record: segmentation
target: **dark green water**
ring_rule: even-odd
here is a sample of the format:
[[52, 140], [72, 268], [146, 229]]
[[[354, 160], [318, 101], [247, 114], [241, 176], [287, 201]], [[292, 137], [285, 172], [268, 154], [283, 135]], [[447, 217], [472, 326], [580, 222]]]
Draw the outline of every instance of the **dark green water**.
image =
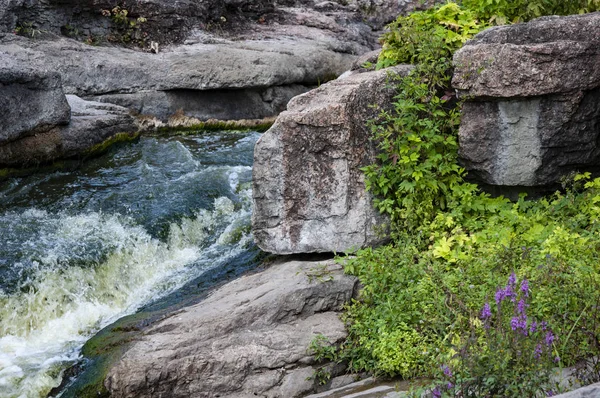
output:
[[247, 262], [255, 248], [249, 232], [251, 209], [251, 170], [253, 147], [260, 134], [228, 132], [169, 138], [143, 138], [137, 143], [119, 147], [73, 171], [54, 172], [0, 182], [0, 397], [43, 397], [53, 388], [60, 384], [64, 370], [78, 360], [82, 346], [95, 332], [119, 318], [167, 295], [176, 296], [177, 289], [213, 270]]

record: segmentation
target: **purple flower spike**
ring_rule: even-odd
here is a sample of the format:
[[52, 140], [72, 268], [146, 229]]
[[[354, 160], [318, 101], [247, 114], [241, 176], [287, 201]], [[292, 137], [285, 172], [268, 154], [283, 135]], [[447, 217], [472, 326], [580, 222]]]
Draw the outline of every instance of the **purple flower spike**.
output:
[[554, 362], [557, 363], [560, 361], [560, 357], [558, 356], [557, 355], [554, 359]]
[[527, 306], [524, 300], [522, 298], [518, 303], [518, 313], [521, 314], [525, 314], [525, 311]]
[[482, 311], [481, 312], [481, 319], [484, 320], [491, 318], [492, 315], [491, 310], [489, 303], [486, 302], [483, 307]]
[[439, 387], [436, 387], [432, 392], [432, 394], [433, 398], [441, 398], [442, 395]]
[[524, 294], [525, 297], [529, 297], [529, 284], [528, 280], [524, 279], [521, 283], [521, 290]]
[[450, 382], [448, 382], [447, 385], [447, 389], [449, 390], [453, 388], [455, 386]]
[[539, 359], [541, 356], [542, 352], [542, 348], [541, 344], [537, 344], [534, 351], [534, 357], [535, 359]]
[[554, 392], [552, 390], [548, 390], [550, 391], [547, 391], [546, 395], [547, 397], [551, 397], [554, 396]]
[[533, 321], [530, 326], [530, 333], [532, 334], [536, 332], [537, 330], [538, 325], [536, 321]]
[[495, 300], [497, 305], [500, 305], [503, 300], [504, 300], [505, 296], [505, 292], [503, 288], [498, 288], [498, 289], [495, 294]]
[[550, 331], [548, 331], [545, 337], [545, 342], [548, 347], [550, 347], [554, 341], [554, 336], [552, 332]]
[[505, 295], [506, 297], [511, 299], [512, 303], [516, 301], [516, 295], [514, 291], [512, 286], [507, 286], [505, 289]]
[[511, 320], [511, 327], [513, 331], [517, 330], [519, 327], [519, 319], [517, 317], [513, 317]]
[[452, 372], [450, 368], [446, 365], [443, 365], [442, 368], [444, 374], [447, 378], [451, 378], [452, 376]]
[[512, 272], [510, 276], [509, 275], [508, 286], [515, 286], [516, 282], [516, 276], [515, 272]]

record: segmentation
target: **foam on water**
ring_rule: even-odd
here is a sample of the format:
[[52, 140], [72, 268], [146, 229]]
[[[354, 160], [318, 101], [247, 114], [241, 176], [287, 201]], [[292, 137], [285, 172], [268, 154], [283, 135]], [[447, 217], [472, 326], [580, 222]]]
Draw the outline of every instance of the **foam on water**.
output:
[[[26, 249], [22, 258], [8, 265], [19, 285], [0, 291], [0, 398], [43, 397], [60, 384], [63, 371], [78, 359], [81, 347], [92, 334], [120, 317], [133, 312], [141, 306], [176, 289], [208, 269], [241, 253], [250, 243], [250, 190], [241, 188], [239, 176], [252, 170], [247, 166], [219, 166], [211, 170], [193, 170], [177, 178], [196, 178], [198, 173], [223, 173], [233, 192], [238, 191], [234, 201], [226, 197], [216, 198], [210, 210], [196, 210], [193, 217], [185, 217], [169, 224], [167, 237], [162, 240], [152, 236], [146, 229], [127, 216], [94, 211], [80, 213], [54, 212], [32, 208], [22, 212], [6, 212], [0, 215], [0, 227], [6, 228], [5, 238]], [[20, 228], [36, 231], [28, 235], [31, 241], [16, 241], [20, 235], [13, 231]]]

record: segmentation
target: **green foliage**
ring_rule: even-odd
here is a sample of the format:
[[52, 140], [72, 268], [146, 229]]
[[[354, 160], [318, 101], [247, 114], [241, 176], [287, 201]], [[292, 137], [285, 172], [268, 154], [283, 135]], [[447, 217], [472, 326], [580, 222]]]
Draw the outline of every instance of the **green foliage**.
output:
[[27, 37], [33, 39], [37, 37], [35, 36], [39, 36], [44, 32], [40, 29], [36, 27], [36, 25], [32, 22], [21, 22], [17, 24], [14, 30], [14, 34], [21, 36]]
[[[514, 203], [502, 198], [492, 198], [463, 180], [464, 170], [457, 165], [457, 130], [461, 105], [450, 90], [451, 60], [453, 52], [488, 23], [501, 23], [494, 15], [510, 17], [518, 1], [465, 2], [462, 8], [453, 3], [398, 19], [389, 27], [378, 68], [404, 62], [418, 63], [410, 76], [397, 80], [398, 92], [391, 111], [382, 113], [371, 125], [374, 140], [381, 150], [377, 163], [364, 169], [368, 189], [376, 196], [375, 207], [390, 216], [393, 242], [388, 246], [360, 251], [346, 262], [346, 272], [357, 276], [363, 285], [360, 298], [349, 305], [345, 317], [350, 335], [337, 353], [338, 359], [347, 361], [353, 370], [406, 377], [438, 377], [439, 364], [451, 364], [456, 369], [451, 384], [458, 387], [442, 392], [448, 395], [467, 396], [475, 389], [485, 396], [533, 396], [548, 390], [548, 370], [552, 361], [541, 362], [532, 356], [541, 337], [533, 334], [528, 338], [512, 334], [507, 320], [517, 310], [498, 311], [493, 325], [487, 330], [479, 319], [482, 306], [513, 271], [519, 280], [527, 279], [535, 288], [528, 299], [527, 316], [550, 324], [555, 337], [551, 355], [558, 354], [562, 365], [571, 365], [583, 359], [598, 356], [600, 336], [600, 227], [600, 179], [592, 180], [589, 174], [578, 175], [565, 191], [539, 200], [526, 201], [524, 196]], [[558, 9], [559, 3], [547, 0], [541, 13]], [[501, 373], [513, 377], [522, 387], [502, 377]]]
[[484, 0], [462, 0], [462, 6], [472, 11], [479, 17], [490, 24], [501, 25], [508, 23], [513, 23], [524, 22], [545, 15], [566, 15], [586, 13], [600, 10], [600, 0]]
[[401, 16], [389, 25], [387, 30], [382, 37], [383, 45], [382, 51], [377, 64], [378, 68], [386, 67], [401, 63], [417, 63], [440, 62], [447, 65], [454, 51], [461, 47], [465, 42], [485, 27], [478, 22], [474, 13], [461, 7], [454, 3], [450, 3], [422, 12], [416, 12], [406, 16]]
[[[554, 394], [560, 389], [552, 379], [553, 369], [560, 358], [556, 354], [554, 342], [555, 337], [549, 323], [530, 317], [529, 310], [530, 286], [528, 280], [524, 279], [519, 284], [515, 274], [512, 273], [506, 286], [498, 288], [495, 295], [495, 303], [486, 302], [481, 311], [479, 317], [470, 319], [470, 329], [461, 335], [455, 335], [451, 340], [452, 347], [448, 352], [445, 362], [438, 371], [439, 377], [430, 388], [439, 396], [466, 397], [523, 397], [546, 396]], [[412, 395], [420, 397], [423, 389], [417, 391]]]
[[329, 339], [325, 336], [321, 334], [317, 334], [314, 338], [310, 343], [307, 352], [315, 357], [316, 362], [332, 361], [336, 361], [338, 358], [337, 354], [338, 350], [336, 346], [330, 343]]
[[101, 10], [102, 15], [111, 19], [113, 27], [111, 35], [107, 36], [108, 41], [117, 42], [124, 44], [134, 44], [142, 46], [144, 45], [147, 39], [147, 33], [142, 31], [142, 26], [147, 20], [146, 18], [141, 16], [136, 18], [131, 17], [129, 11], [123, 7], [119, 6], [115, 6], [114, 8]]

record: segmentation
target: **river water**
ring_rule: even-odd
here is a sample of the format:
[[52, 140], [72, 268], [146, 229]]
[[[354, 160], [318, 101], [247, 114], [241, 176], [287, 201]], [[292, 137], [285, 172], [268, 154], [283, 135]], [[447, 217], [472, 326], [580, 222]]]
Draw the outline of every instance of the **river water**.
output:
[[136, 143], [120, 146], [99, 158], [91, 160], [74, 170], [50, 172], [0, 182], [0, 398], [43, 397], [60, 384], [64, 370], [79, 360], [81, 347], [95, 332], [119, 318], [170, 293], [206, 272], [241, 257], [244, 252], [255, 250], [250, 233], [252, 152], [259, 133], [224, 132], [165, 138], [147, 136]]

